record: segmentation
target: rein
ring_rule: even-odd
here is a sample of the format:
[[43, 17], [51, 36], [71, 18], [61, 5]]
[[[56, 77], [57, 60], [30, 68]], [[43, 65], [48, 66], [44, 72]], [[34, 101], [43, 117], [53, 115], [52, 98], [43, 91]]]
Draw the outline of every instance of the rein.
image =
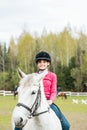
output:
[[47, 112], [49, 112], [49, 107], [48, 110], [38, 113], [35, 113], [39, 106], [40, 106], [41, 100], [41, 94], [40, 85], [38, 91], [37, 96], [31, 108], [30, 108], [26, 105], [22, 103], [18, 103], [16, 106], [20, 107], [21, 106], [28, 110], [30, 113], [29, 117], [27, 118], [31, 118], [32, 116], [35, 117], [33, 116], [38, 116]]

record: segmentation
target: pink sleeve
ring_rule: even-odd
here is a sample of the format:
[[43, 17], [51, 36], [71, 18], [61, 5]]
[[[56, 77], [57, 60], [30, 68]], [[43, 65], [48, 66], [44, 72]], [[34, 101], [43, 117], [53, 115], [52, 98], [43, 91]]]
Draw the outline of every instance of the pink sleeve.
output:
[[52, 78], [51, 90], [50, 101], [51, 99], [53, 103], [54, 102], [57, 92], [57, 78], [56, 74], [53, 73]]

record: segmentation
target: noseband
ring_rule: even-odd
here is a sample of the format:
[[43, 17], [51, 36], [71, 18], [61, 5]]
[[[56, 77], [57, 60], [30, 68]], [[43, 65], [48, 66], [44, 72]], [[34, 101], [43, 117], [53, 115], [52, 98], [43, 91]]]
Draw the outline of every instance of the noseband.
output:
[[30, 118], [33, 116], [39, 116], [41, 114], [45, 113], [49, 111], [49, 107], [47, 111], [45, 111], [35, 114], [37, 113], [35, 113], [39, 106], [40, 106], [41, 100], [41, 94], [40, 85], [38, 91], [37, 96], [31, 108], [30, 108], [26, 105], [22, 103], [18, 103], [16, 106], [20, 107], [21, 106], [28, 110], [30, 113], [31, 114], [27, 117]]

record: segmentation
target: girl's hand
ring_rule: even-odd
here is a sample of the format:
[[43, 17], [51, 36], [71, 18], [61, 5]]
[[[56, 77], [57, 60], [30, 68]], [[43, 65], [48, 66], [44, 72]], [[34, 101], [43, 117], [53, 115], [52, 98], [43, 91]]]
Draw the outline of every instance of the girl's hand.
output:
[[48, 104], [51, 105], [52, 104], [52, 100], [48, 100]]

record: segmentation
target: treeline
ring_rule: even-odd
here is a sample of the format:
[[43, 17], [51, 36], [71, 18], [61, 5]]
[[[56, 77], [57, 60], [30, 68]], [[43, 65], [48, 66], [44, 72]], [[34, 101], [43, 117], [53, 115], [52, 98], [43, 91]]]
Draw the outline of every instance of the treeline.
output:
[[87, 91], [87, 36], [83, 32], [79, 32], [78, 37], [78, 38], [73, 37], [71, 31], [72, 33], [72, 30], [68, 28], [65, 28], [64, 31], [61, 32], [57, 34], [53, 33], [51, 33], [47, 34], [46, 31], [43, 32], [41, 36], [33, 36], [28, 32], [24, 31], [18, 38], [16, 42], [15, 41], [13, 37], [11, 37], [10, 42], [8, 48], [6, 47], [6, 43], [2, 44], [1, 42], [0, 45], [0, 89], [11, 90], [18, 84], [19, 80], [17, 73], [17, 69], [18, 67], [22, 69], [25, 73], [29, 73], [36, 72], [35, 55], [40, 51], [46, 51], [51, 54], [52, 59], [52, 63], [50, 69], [52, 71], [56, 73], [58, 78], [58, 87], [60, 87], [63, 89], [61, 90], [76, 91]]

